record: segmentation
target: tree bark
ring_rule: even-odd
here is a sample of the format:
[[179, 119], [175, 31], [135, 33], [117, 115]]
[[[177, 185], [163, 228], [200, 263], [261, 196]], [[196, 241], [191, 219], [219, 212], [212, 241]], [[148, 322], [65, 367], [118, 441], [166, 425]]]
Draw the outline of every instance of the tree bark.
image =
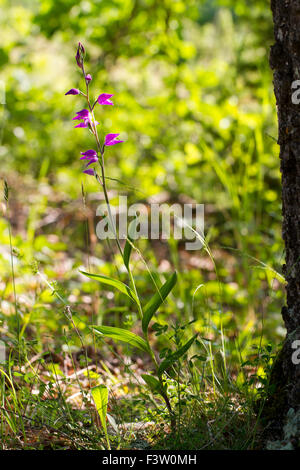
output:
[[[295, 341], [300, 339], [300, 105], [292, 101], [292, 97], [296, 90], [291, 87], [295, 81], [300, 79], [300, 0], [271, 0], [271, 7], [273, 15], [275, 43], [271, 48], [270, 59], [270, 65], [274, 74], [274, 90], [276, 98], [278, 119], [278, 143], [280, 147], [280, 165], [282, 180], [282, 209], [283, 221], [282, 234], [285, 245], [285, 265], [283, 265], [283, 271], [286, 281], [287, 305], [282, 308], [282, 316], [286, 327], [287, 333], [283, 347], [275, 362], [270, 380], [273, 392], [267, 402], [265, 415], [272, 421], [282, 427], [287, 411], [291, 408], [298, 412], [300, 404], [300, 365], [294, 362], [295, 353]], [[300, 89], [299, 83], [296, 88]]]

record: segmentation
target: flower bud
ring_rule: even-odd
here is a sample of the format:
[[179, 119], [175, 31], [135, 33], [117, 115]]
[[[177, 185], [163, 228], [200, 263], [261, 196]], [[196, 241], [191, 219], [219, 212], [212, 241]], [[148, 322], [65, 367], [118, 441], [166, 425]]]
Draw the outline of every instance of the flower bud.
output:
[[83, 64], [85, 52], [84, 46], [83, 46], [79, 41], [76, 55], [75, 59], [76, 58], [77, 65], [82, 69], [83, 68]]
[[71, 89], [66, 93], [64, 94], [67, 95], [76, 95], [80, 94], [80, 91], [77, 89], [73, 88]]

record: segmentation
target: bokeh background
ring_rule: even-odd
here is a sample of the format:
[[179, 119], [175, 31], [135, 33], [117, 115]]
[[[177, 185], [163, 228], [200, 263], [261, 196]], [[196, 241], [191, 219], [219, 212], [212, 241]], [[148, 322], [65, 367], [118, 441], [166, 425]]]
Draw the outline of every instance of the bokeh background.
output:
[[[93, 179], [83, 175], [79, 152], [90, 147], [92, 140], [87, 131], [73, 128], [72, 117], [84, 105], [80, 97], [63, 95], [72, 87], [83, 87], [80, 71], [75, 62], [77, 44], [80, 40], [87, 50], [86, 69], [93, 77], [91, 87], [95, 96], [102, 92], [113, 93], [115, 106], [96, 108], [103, 132], [119, 132], [126, 142], [111, 149], [107, 155], [107, 176], [119, 180], [108, 183], [112, 202], [119, 193], [128, 195], [130, 202], [149, 201], [154, 197], [163, 202], [194, 202], [205, 204], [205, 233], [218, 271], [205, 250], [187, 253], [181, 244], [174, 240], [151, 243], [141, 240], [139, 247], [153, 272], [159, 276], [177, 267], [180, 277], [176, 293], [160, 314], [163, 322], [167, 315], [188, 320], [195, 314], [197, 329], [205, 328], [218, 347], [221, 315], [224, 328], [229, 361], [234, 364], [251, 354], [253, 344], [280, 342], [284, 335], [280, 312], [284, 299], [284, 282], [280, 272], [284, 255], [281, 234], [280, 180], [275, 103], [268, 57], [273, 34], [271, 13], [268, 0], [237, 2], [230, 0], [85, 0], [78, 2], [70, 0], [0, 0], [0, 79], [5, 88], [5, 104], [1, 104], [0, 174], [10, 185], [9, 217], [2, 203], [0, 270], [2, 299], [0, 315], [0, 327], [9, 336], [14, 327], [13, 306], [7, 219], [11, 221], [15, 254], [16, 286], [23, 330], [36, 339], [38, 348], [42, 349], [45, 340], [54, 348], [67, 325], [58, 301], [44, 283], [29, 269], [36, 262], [47, 279], [62, 291], [84, 320], [90, 323], [90, 314], [96, 315], [99, 322], [134, 325], [136, 315], [126, 311], [126, 300], [111, 292], [99, 292], [99, 287], [78, 276], [78, 267], [84, 265], [107, 274], [116, 272], [109, 247], [95, 238], [95, 209], [102, 197]], [[147, 299], [151, 294], [147, 269], [137, 256], [138, 284]], [[126, 313], [121, 321], [116, 305]], [[82, 200], [82, 183], [86, 194], [86, 205]]]

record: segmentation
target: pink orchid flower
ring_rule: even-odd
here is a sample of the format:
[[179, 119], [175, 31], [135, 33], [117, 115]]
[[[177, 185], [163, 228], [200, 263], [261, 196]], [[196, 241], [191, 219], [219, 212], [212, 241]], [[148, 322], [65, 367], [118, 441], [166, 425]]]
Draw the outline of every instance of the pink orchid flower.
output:
[[83, 171], [83, 173], [93, 176], [95, 176], [95, 173], [93, 169], [87, 169]]
[[[85, 109], [84, 109], [80, 111], [79, 111], [74, 118], [71, 119], [74, 120], [80, 120], [84, 121], [73, 127], [76, 128], [86, 128], [93, 124], [92, 116], [89, 110]], [[94, 121], [94, 124], [96, 125], [100, 124], [96, 121]]]
[[116, 137], [117, 137], [121, 134], [110, 133], [105, 136], [105, 146], [109, 146], [124, 142], [125, 141], [119, 140], [117, 140]]
[[103, 93], [98, 96], [97, 100], [100, 105], [111, 105], [115, 104], [108, 98], [110, 98], [115, 95], [111, 94]]

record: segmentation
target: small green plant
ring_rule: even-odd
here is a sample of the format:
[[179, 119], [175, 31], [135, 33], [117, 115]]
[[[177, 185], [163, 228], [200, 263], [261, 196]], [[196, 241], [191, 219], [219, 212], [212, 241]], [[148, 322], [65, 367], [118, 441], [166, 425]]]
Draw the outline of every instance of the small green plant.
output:
[[104, 385], [99, 385], [97, 386], [92, 388], [92, 394], [95, 405], [100, 418], [101, 424], [103, 428], [107, 442], [108, 448], [110, 451], [110, 443], [107, 430], [106, 419], [107, 415], [108, 397], [108, 390], [106, 386]]
[[[91, 149], [81, 152], [81, 159], [87, 162], [84, 173], [94, 177], [101, 186], [103, 191], [107, 207], [110, 228], [114, 236], [125, 267], [128, 274], [130, 286], [117, 279], [102, 275], [81, 271], [85, 276], [117, 289], [123, 294], [129, 297], [131, 301], [137, 308], [142, 328], [142, 337], [126, 329], [109, 326], [98, 326], [94, 325], [90, 327], [96, 334], [126, 343], [133, 347], [150, 356], [154, 366], [155, 374], [143, 374], [142, 377], [152, 392], [161, 396], [168, 409], [172, 430], [176, 427], [175, 415], [170, 402], [165, 375], [168, 370], [176, 364], [179, 360], [189, 349], [198, 335], [195, 335], [182, 345], [182, 341], [178, 342], [176, 351], [169, 350], [168, 354], [159, 362], [149, 340], [149, 326], [152, 318], [174, 287], [177, 281], [177, 275], [175, 271], [159, 289], [156, 285], [157, 291], [147, 304], [143, 305], [142, 301], [137, 289], [135, 280], [131, 269], [130, 258], [134, 244], [130, 234], [135, 225], [135, 221], [131, 222], [124, 250], [121, 246], [113, 218], [107, 189], [105, 169], [105, 160], [104, 155], [107, 147], [123, 142], [117, 139], [119, 133], [110, 133], [101, 138], [98, 133], [97, 127], [98, 123], [95, 119], [94, 110], [96, 105], [113, 105], [111, 99], [113, 94], [101, 93], [95, 101], [91, 103], [89, 86], [92, 79], [91, 75], [85, 72], [84, 64], [85, 48], [79, 43], [76, 55], [76, 61], [83, 74], [86, 87], [85, 93], [75, 87], [69, 90], [65, 95], [81, 95], [86, 99], [87, 109], [80, 110], [73, 119], [82, 121], [75, 128], [88, 128], [95, 139], [96, 149]], [[97, 173], [97, 165], [100, 165], [100, 174]]]

